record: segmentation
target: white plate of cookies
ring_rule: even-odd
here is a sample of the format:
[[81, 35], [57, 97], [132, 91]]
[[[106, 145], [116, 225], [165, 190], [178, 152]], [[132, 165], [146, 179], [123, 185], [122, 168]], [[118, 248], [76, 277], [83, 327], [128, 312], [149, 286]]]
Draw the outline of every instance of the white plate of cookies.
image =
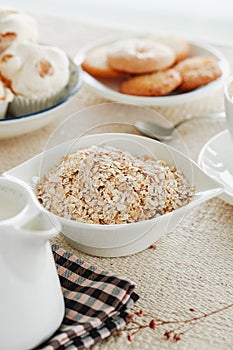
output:
[[140, 36], [130, 37], [126, 39], [114, 39], [100, 42], [85, 48], [76, 55], [75, 62], [82, 65], [84, 73], [84, 82], [96, 93], [102, 97], [115, 101], [126, 103], [132, 103], [151, 106], [170, 105], [185, 103], [213, 93], [217, 89], [221, 88], [230, 71], [229, 65], [223, 54], [210, 45], [204, 44], [199, 42], [189, 41], [179, 37], [163, 36], [151, 36]]

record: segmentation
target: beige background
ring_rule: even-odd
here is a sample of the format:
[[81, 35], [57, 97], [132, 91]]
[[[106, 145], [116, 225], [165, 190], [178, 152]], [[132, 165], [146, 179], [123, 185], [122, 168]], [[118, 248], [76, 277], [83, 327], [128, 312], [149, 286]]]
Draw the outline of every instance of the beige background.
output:
[[[197, 310], [196, 315], [220, 308], [232, 302], [233, 280], [233, 224], [232, 207], [219, 199], [213, 199], [195, 210], [186, 218], [174, 232], [158, 241], [155, 250], [148, 249], [136, 255], [122, 258], [99, 258], [86, 255], [73, 249], [62, 236], [56, 237], [56, 242], [91, 263], [125, 276], [137, 282], [137, 293], [141, 296], [134, 309], [141, 309], [157, 317], [167, 320], [189, 318], [191, 314], [189, 308]], [[111, 337], [107, 340], [96, 344], [92, 349], [175, 349], [233, 349], [233, 307], [197, 324], [184, 335], [181, 341], [176, 343], [164, 340], [163, 333], [166, 327], [155, 330], [145, 329], [135, 336], [130, 344], [127, 340], [126, 333]], [[72, 57], [84, 45], [97, 39], [119, 32], [119, 29], [96, 26], [75, 21], [52, 17], [38, 16], [41, 33], [41, 41], [63, 47]], [[59, 125], [60, 121], [56, 121], [42, 129], [27, 135], [0, 141], [0, 172], [5, 171], [42, 151], [54, 129]], [[190, 154], [195, 160], [203, 144], [212, 136], [226, 128], [224, 120], [209, 120], [205, 119], [188, 123], [179, 129], [180, 136], [187, 147]], [[180, 106], [165, 108], [157, 108], [170, 122], [176, 122], [190, 114], [196, 115], [223, 110], [223, 97], [221, 91], [214, 95], [196, 102]], [[83, 87], [74, 99], [67, 106], [67, 110], [64, 119], [84, 108], [102, 103], [106, 101], [94, 95], [87, 87]], [[233, 58], [233, 50], [228, 48], [221, 49], [231, 61]], [[109, 113], [109, 122], [115, 117]], [[91, 121], [85, 120], [87, 127]], [[172, 144], [177, 145], [177, 139]]]

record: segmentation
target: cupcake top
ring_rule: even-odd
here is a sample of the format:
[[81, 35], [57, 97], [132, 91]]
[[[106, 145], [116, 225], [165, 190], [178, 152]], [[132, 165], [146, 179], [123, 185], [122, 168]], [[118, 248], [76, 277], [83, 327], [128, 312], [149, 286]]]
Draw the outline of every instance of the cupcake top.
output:
[[16, 42], [0, 55], [0, 71], [2, 78], [6, 84], [12, 91], [15, 95], [30, 98], [37, 98], [49, 96], [65, 87], [69, 80], [69, 60], [65, 52], [58, 48], [44, 45], [40, 45], [27, 42]]
[[14, 96], [10, 89], [6, 88], [3, 83], [4, 82], [0, 81], [0, 102], [3, 101], [7, 102], [11, 102], [13, 100]]
[[0, 52], [1, 52], [8, 48], [13, 42], [18, 41], [26, 40], [32, 42], [38, 42], [38, 29], [36, 21], [30, 16], [20, 11], [12, 9], [8, 9], [0, 7]]

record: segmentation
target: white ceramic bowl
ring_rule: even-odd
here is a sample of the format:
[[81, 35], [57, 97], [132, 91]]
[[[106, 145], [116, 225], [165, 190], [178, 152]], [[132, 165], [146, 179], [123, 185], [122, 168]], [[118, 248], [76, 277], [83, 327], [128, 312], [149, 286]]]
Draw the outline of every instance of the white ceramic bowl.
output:
[[81, 86], [82, 82], [82, 71], [79, 65], [78, 67], [70, 58], [70, 78], [69, 82], [56, 99], [53, 106], [42, 111], [36, 113], [18, 116], [19, 117], [15, 117], [0, 119], [0, 139], [2, 139], [20, 135], [26, 133], [31, 132], [42, 127], [46, 125], [56, 118], [63, 114], [64, 114], [67, 102], [77, 93]]
[[[210, 45], [195, 41], [189, 41], [191, 50], [190, 56], [200, 55], [213, 57], [217, 60], [222, 71], [222, 76], [216, 80], [204, 86], [189, 92], [177, 94], [173, 93], [167, 96], [155, 97], [134, 96], [121, 93], [118, 91], [122, 78], [118, 78], [110, 79], [112, 78], [102, 79], [93, 77], [86, 72], [84, 72], [83, 77], [84, 82], [97, 94], [110, 100], [125, 103], [142, 105], [147, 106], [163, 106], [180, 104], [193, 101], [201, 98], [212, 93], [223, 86], [226, 78], [229, 74], [230, 68], [229, 64], [222, 53]], [[84, 59], [87, 52], [97, 47], [110, 44], [119, 39], [118, 37], [110, 40], [102, 40], [95, 44], [90, 45], [80, 50], [74, 59], [77, 64], [81, 64]], [[135, 37], [140, 37], [136, 35]]]
[[48, 214], [54, 221], [54, 216], [62, 225], [62, 232], [77, 248], [85, 252], [93, 255], [109, 257], [129, 255], [140, 251], [146, 248], [152, 244], [165, 234], [173, 230], [189, 210], [209, 199], [219, 194], [222, 190], [221, 186], [216, 182], [205, 174], [198, 165], [178, 151], [160, 142], [140, 136], [130, 134], [112, 133], [106, 133], [87, 136], [61, 144], [42, 153], [28, 161], [5, 173], [3, 175], [15, 179], [22, 180], [26, 186], [33, 187], [33, 182], [35, 178], [40, 178], [46, 173], [60, 160], [62, 156], [75, 151], [80, 148], [84, 148], [93, 145], [111, 145], [126, 150], [135, 155], [142, 155], [147, 154], [163, 160], [183, 171], [191, 184], [195, 185], [195, 195], [191, 202], [186, 206], [157, 218], [136, 223], [111, 225], [106, 225], [88, 224], [74, 221], [56, 216], [48, 212]]

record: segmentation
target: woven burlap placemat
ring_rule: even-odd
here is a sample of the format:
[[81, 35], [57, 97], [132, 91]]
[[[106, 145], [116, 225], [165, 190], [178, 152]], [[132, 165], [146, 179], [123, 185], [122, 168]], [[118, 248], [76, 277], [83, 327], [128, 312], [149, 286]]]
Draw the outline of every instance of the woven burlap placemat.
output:
[[[204, 315], [218, 310], [232, 303], [233, 279], [233, 224], [232, 207], [216, 197], [191, 212], [182, 222], [175, 231], [159, 240], [153, 249], [149, 249], [132, 256], [120, 258], [102, 258], [90, 256], [78, 251], [71, 246], [63, 235], [59, 235], [54, 241], [83, 259], [102, 268], [127, 277], [135, 281], [140, 299], [135, 306], [134, 312], [141, 309], [150, 316], [141, 316], [138, 321], [147, 323], [152, 317], [170, 321], [176, 320], [175, 324], [166, 324], [158, 327], [154, 330], [149, 327], [142, 328], [132, 338], [130, 343], [128, 339], [129, 332], [123, 332], [95, 345], [93, 349], [110, 349], [114, 350], [125, 349], [233, 349], [233, 337], [232, 327], [233, 319], [233, 307], [213, 314], [208, 317]], [[47, 16], [38, 16], [41, 33], [41, 42], [45, 42], [62, 47], [73, 57], [80, 48], [90, 42], [110, 35], [119, 33], [119, 29], [108, 28], [79, 22], [74, 20]], [[42, 151], [54, 129], [60, 124], [62, 118], [39, 130], [22, 136], [0, 141], [0, 172], [5, 171]], [[225, 120], [197, 120], [184, 125], [179, 129], [179, 133], [192, 158], [196, 159], [201, 148], [209, 138], [226, 128]], [[212, 96], [187, 104], [171, 107], [158, 107], [152, 109], [159, 111], [170, 121], [174, 123], [189, 115], [197, 115], [223, 110], [223, 99], [222, 90]], [[94, 94], [84, 85], [75, 98], [67, 105], [67, 109], [63, 119], [84, 108], [108, 102]], [[184, 326], [175, 332], [184, 332], [180, 341], [166, 340], [163, 332]], [[229, 48], [221, 49], [229, 59], [233, 59], [233, 52]], [[119, 131], [136, 132], [133, 128], [129, 129], [122, 125]], [[86, 118], [84, 123], [87, 128], [92, 121]], [[109, 114], [109, 122], [115, 117]], [[186, 319], [184, 325], [179, 322]], [[173, 144], [179, 147], [174, 139]], [[101, 128], [98, 132], [107, 130]]]

